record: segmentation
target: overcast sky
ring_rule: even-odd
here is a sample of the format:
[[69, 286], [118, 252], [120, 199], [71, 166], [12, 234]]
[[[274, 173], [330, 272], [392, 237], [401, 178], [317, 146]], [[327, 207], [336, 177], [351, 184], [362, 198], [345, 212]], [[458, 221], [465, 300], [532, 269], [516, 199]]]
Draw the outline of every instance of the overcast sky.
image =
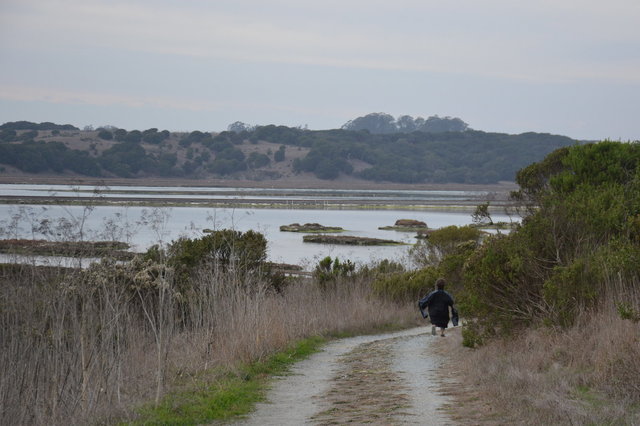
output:
[[99, 126], [110, 124], [121, 128], [220, 131], [236, 120], [252, 124], [308, 125], [310, 129], [338, 128], [350, 119], [373, 112], [427, 117], [433, 115], [460, 117], [474, 129], [515, 133], [530, 131], [555, 133], [582, 139], [640, 140], [640, 0], [526, 0], [439, 0], [146, 0], [0, 0], [0, 122], [23, 120]]

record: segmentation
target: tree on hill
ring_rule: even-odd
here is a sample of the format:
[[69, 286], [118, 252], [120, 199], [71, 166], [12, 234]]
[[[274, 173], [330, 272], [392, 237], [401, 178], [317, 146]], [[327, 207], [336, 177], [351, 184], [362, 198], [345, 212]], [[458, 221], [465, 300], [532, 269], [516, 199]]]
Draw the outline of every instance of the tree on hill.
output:
[[285, 160], [285, 149], [286, 149], [285, 145], [280, 145], [279, 149], [275, 152], [273, 156], [275, 162], [281, 162]]
[[228, 125], [227, 130], [230, 132], [238, 133], [245, 132], [249, 132], [253, 131], [256, 127], [240, 121], [237, 121], [233, 123]]
[[170, 137], [170, 131], [164, 130], [159, 132], [157, 128], [152, 128], [146, 130], [142, 132], [142, 139], [145, 143], [154, 144], [159, 144]]
[[99, 131], [98, 136], [100, 138], [104, 140], [111, 140], [113, 139], [113, 135], [111, 131], [104, 129], [103, 129]]
[[415, 119], [408, 115], [399, 116], [396, 121], [391, 115], [384, 113], [373, 113], [351, 120], [340, 128], [347, 130], [366, 130], [373, 134], [408, 133], [419, 131], [431, 133], [452, 132], [461, 132], [468, 129], [468, 124], [459, 118], [449, 117], [440, 117], [436, 115], [430, 117], [425, 120], [421, 116]]
[[341, 129], [350, 130], [366, 130], [374, 134], [385, 134], [398, 132], [398, 129], [394, 117], [385, 113], [373, 113], [351, 120], [343, 125]]
[[446, 132], [460, 132], [464, 131], [468, 129], [468, 124], [458, 118], [446, 117], [441, 118], [437, 116], [432, 116], [426, 119], [423, 124], [419, 125], [416, 130], [427, 132], [435, 133]]
[[247, 166], [252, 169], [255, 169], [267, 166], [271, 161], [269, 157], [265, 154], [256, 152], [251, 152], [246, 160]]

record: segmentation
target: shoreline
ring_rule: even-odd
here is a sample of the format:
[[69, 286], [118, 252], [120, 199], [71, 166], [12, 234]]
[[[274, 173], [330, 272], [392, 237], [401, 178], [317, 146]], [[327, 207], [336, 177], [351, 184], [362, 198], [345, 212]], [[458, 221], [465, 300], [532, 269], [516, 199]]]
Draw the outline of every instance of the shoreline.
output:
[[[75, 205], [120, 205], [158, 207], [199, 207], [214, 208], [218, 207], [284, 209], [339, 210], [363, 210], [367, 209], [394, 210], [432, 210], [473, 211], [480, 203], [491, 202], [490, 210], [495, 214], [511, 206], [508, 192], [516, 188], [516, 184], [506, 182], [494, 185], [448, 184], [413, 184], [379, 183], [346, 178], [333, 181], [324, 181], [302, 178], [261, 181], [210, 179], [203, 180], [142, 178], [134, 179], [102, 179], [62, 176], [40, 176], [0, 176], [0, 185], [9, 184], [92, 186], [105, 189], [99, 190], [94, 194], [82, 193], [50, 196], [36, 195], [0, 195], [0, 204]], [[466, 197], [454, 199], [391, 199], [360, 194], [343, 199], [332, 194], [290, 197], [286, 190], [335, 191], [450, 191], [471, 192]], [[166, 192], [173, 197], [162, 197], [157, 191], [131, 190], [132, 194], [141, 195], [132, 197], [117, 196], [117, 191], [111, 191], [110, 186], [121, 186], [125, 187], [144, 186], [152, 188], [169, 187], [175, 188]], [[196, 188], [226, 189], [220, 192], [192, 191], [186, 189]], [[262, 190], [276, 190], [272, 197], [264, 198], [260, 197]], [[221, 194], [238, 196], [233, 198], [220, 196]], [[483, 192], [487, 196], [479, 196], [477, 192]], [[186, 188], [183, 192], [176, 188]], [[110, 195], [100, 197], [100, 193]], [[204, 199], [201, 195], [211, 195]]]
[[73, 176], [47, 175], [2, 175], [0, 179], [0, 184], [31, 184], [107, 186], [141, 186], [160, 187], [164, 186], [177, 187], [203, 187], [275, 189], [292, 189], [363, 190], [425, 190], [460, 191], [480, 191], [506, 193], [519, 187], [513, 182], [503, 182], [496, 184], [479, 184], [445, 183], [441, 184], [427, 183], [406, 184], [387, 182], [375, 182], [346, 177], [330, 181], [303, 177], [287, 178], [275, 180], [259, 180], [211, 179], [157, 178], [100, 178]]
[[[74, 197], [22, 196], [0, 196], [0, 204], [9, 205], [72, 205], [174, 207], [215, 208], [229, 208], [307, 210], [411, 210], [474, 211], [477, 205], [487, 200], [481, 199], [453, 200], [429, 200], [424, 202], [403, 200], [398, 200], [391, 202], [384, 200], [379, 201], [362, 199], [345, 201], [341, 200], [304, 199], [297, 199], [293, 200], [284, 198], [256, 199], [239, 198], [215, 199], [174, 198], [138, 197], [133, 198], [111, 197], [106, 198], [78, 196]], [[499, 200], [493, 200], [489, 210], [493, 213], [498, 213], [512, 206], [510, 202]]]

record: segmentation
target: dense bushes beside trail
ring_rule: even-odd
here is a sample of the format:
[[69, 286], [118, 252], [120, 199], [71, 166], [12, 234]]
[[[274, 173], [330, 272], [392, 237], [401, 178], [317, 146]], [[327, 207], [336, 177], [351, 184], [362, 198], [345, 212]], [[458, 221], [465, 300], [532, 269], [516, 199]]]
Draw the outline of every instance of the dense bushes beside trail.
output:
[[420, 269], [378, 276], [372, 284], [375, 292], [379, 295], [399, 302], [416, 301], [434, 288], [435, 281], [440, 277], [444, 277], [451, 285], [447, 288], [456, 294], [462, 290], [462, 272], [466, 261], [472, 254], [482, 239], [482, 232], [472, 226], [449, 226], [430, 232], [428, 238], [421, 240], [409, 250], [409, 254], [413, 262]]
[[482, 406], [500, 406], [501, 410], [492, 414], [506, 420], [530, 424], [636, 424], [640, 419], [639, 320], [640, 316], [640, 143], [604, 142], [555, 151], [544, 160], [519, 171], [520, 190], [512, 195], [521, 203], [525, 217], [520, 228], [508, 235], [488, 240], [468, 260], [465, 267], [464, 291], [460, 295], [460, 310], [468, 322], [462, 332], [464, 345], [482, 347], [466, 354], [458, 366], [470, 385], [465, 394], [479, 392], [483, 395]]
[[[519, 171], [517, 177], [520, 189], [512, 194], [524, 219], [510, 234], [482, 235], [478, 229], [471, 227], [447, 227], [430, 233], [428, 238], [411, 249], [410, 253], [415, 264], [423, 269], [384, 276], [374, 280], [373, 287], [376, 292], [396, 300], [413, 302], [430, 290], [438, 277], [445, 277], [459, 302], [461, 314], [470, 321], [465, 330], [467, 344], [473, 345], [496, 333], [508, 333], [516, 328], [534, 324], [569, 326], [584, 308], [595, 307], [604, 300], [604, 282], [640, 283], [640, 143], [603, 142], [563, 148], [553, 152], [540, 163], [535, 163]], [[635, 308], [631, 308], [629, 316], [635, 318]]]
[[509, 235], [489, 239], [469, 258], [464, 271], [464, 291], [461, 296], [462, 310], [475, 319], [468, 334], [469, 341], [475, 341], [487, 335], [540, 321], [550, 324], [567, 325], [573, 322], [577, 313], [583, 308], [597, 305], [603, 293], [603, 283], [614, 278], [627, 282], [637, 282], [640, 256], [640, 144], [605, 142], [565, 148], [551, 154], [542, 162], [533, 164], [518, 173], [517, 179], [520, 189], [512, 197], [521, 202], [525, 216], [521, 227]]

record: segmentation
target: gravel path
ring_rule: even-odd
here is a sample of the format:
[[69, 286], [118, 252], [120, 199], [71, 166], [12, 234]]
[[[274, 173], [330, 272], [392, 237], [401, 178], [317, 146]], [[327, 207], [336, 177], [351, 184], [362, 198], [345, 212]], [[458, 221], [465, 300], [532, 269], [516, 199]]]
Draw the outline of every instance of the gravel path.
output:
[[405, 424], [440, 425], [452, 423], [440, 409], [445, 403], [444, 397], [438, 394], [433, 372], [440, 364], [439, 359], [429, 351], [429, 345], [438, 337], [430, 336], [430, 328], [420, 327], [393, 333], [342, 339], [330, 343], [322, 351], [295, 365], [290, 375], [278, 378], [267, 395], [268, 402], [259, 404], [253, 414], [236, 424], [247, 425], [362, 424]]

